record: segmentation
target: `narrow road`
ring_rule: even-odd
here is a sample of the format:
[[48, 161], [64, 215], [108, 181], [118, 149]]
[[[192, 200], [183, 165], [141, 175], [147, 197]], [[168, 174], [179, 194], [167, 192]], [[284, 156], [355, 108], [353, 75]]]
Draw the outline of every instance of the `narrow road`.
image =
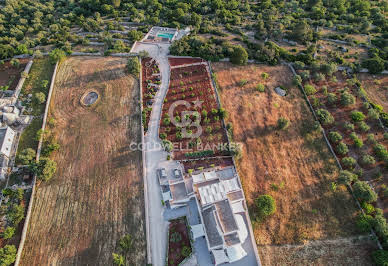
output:
[[161, 86], [155, 97], [148, 127], [148, 131], [145, 137], [145, 151], [146, 169], [149, 209], [149, 228], [152, 262], [154, 266], [164, 266], [166, 257], [167, 247], [167, 238], [168, 222], [163, 215], [164, 209], [159, 185], [156, 173], [158, 168], [163, 167], [168, 171], [176, 166], [176, 163], [172, 161], [167, 161], [167, 153], [161, 148], [161, 144], [158, 135], [159, 122], [160, 118], [163, 101], [168, 89], [170, 74], [169, 64], [167, 56], [168, 52], [168, 45], [162, 46], [158, 49], [156, 45], [142, 45], [136, 48], [140, 51], [144, 50], [148, 51], [151, 57], [157, 61], [161, 74]]

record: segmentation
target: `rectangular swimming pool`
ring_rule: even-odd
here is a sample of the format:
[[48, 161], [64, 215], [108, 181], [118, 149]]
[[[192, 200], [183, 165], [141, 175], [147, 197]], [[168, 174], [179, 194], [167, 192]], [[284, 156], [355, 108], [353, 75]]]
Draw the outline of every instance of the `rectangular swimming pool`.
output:
[[171, 39], [170, 40], [174, 37], [174, 34], [168, 33], [158, 33], [157, 36], [158, 37]]

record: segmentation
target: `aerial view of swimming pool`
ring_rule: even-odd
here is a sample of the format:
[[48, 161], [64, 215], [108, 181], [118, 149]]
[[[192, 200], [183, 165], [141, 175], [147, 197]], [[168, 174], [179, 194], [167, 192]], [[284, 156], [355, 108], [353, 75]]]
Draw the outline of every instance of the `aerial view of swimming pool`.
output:
[[167, 38], [171, 40], [174, 36], [174, 34], [168, 33], [161, 33], [157, 34], [157, 37]]

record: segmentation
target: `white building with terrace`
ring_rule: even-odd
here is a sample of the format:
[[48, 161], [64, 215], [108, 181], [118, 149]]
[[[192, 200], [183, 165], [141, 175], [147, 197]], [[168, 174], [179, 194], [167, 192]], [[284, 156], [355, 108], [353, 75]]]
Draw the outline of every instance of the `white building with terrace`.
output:
[[[243, 243], [248, 239], [248, 227], [244, 219], [247, 210], [243, 193], [235, 168], [232, 166], [220, 169], [218, 168], [213, 168], [195, 172], [191, 175], [182, 176], [178, 178], [174, 177], [166, 177], [163, 181], [159, 176], [159, 181], [161, 185], [162, 189], [163, 198], [167, 199], [169, 207], [173, 209], [184, 206], [194, 197], [197, 206], [200, 219], [198, 224], [191, 225], [191, 235], [194, 240], [201, 237], [206, 238], [207, 247], [215, 265], [237, 262], [247, 255], [247, 251], [243, 247]], [[168, 186], [168, 192], [165, 191]]]

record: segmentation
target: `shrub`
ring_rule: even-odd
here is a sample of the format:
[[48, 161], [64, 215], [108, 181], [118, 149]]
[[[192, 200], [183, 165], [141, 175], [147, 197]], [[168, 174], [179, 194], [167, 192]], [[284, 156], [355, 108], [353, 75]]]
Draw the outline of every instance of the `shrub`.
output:
[[296, 86], [300, 86], [302, 83], [302, 77], [299, 75], [295, 75], [293, 79], [293, 84]]
[[362, 112], [358, 111], [352, 111], [351, 114], [351, 119], [355, 122], [360, 122], [364, 120], [365, 119], [365, 115]]
[[377, 234], [381, 236], [385, 234], [387, 230], [387, 225], [385, 217], [383, 215], [376, 213], [375, 217], [373, 221], [373, 226]]
[[337, 146], [336, 148], [336, 152], [341, 155], [345, 155], [347, 154], [349, 150], [347, 146], [344, 142], [340, 142]]
[[264, 72], [261, 74], [262, 79], [266, 80], [267, 78], [268, 80], [269, 74], [268, 73]]
[[356, 162], [356, 160], [352, 157], [343, 157], [341, 161], [344, 167], [347, 168], [353, 168], [355, 166]]
[[321, 73], [315, 73], [314, 76], [314, 80], [318, 82], [326, 80], [325, 79], [325, 75]]
[[220, 118], [224, 118], [227, 117], [227, 113], [225, 109], [221, 107], [221, 108], [218, 109], [218, 115]]
[[376, 74], [382, 72], [384, 69], [384, 60], [377, 56], [374, 57], [369, 59], [367, 59], [362, 62], [362, 66], [368, 69], [371, 75], [372, 74]]
[[238, 84], [241, 88], [242, 87], [248, 83], [248, 80], [244, 79], [243, 79], [239, 81]]
[[184, 246], [181, 251], [181, 255], [186, 258], [187, 257], [191, 254], [191, 248], [187, 247], [189, 246]]
[[20, 61], [17, 59], [14, 58], [10, 60], [10, 64], [15, 67], [18, 68], [20, 65]]
[[357, 148], [359, 148], [363, 147], [363, 141], [359, 138], [358, 137], [354, 139], [354, 143]]
[[277, 122], [277, 125], [278, 129], [283, 130], [281, 129], [286, 129], [289, 125], [289, 120], [285, 119], [287, 118], [281, 117], [280, 117]]
[[381, 144], [378, 144], [374, 145], [373, 149], [377, 157], [382, 160], [386, 160], [388, 157], [388, 152], [385, 146]]
[[341, 170], [338, 177], [338, 182], [342, 184], [349, 185], [353, 182], [357, 180], [357, 175], [347, 170]]
[[66, 55], [66, 53], [62, 50], [57, 48], [53, 50], [49, 53], [49, 56], [51, 64], [56, 64], [56, 62], [61, 62], [65, 59]]
[[48, 158], [41, 158], [39, 162], [38, 163], [38, 178], [44, 181], [47, 181], [51, 179], [55, 173], [56, 171], [56, 166], [57, 166], [56, 162]]
[[368, 110], [368, 118], [374, 120], [378, 120], [380, 116], [378, 111], [375, 109], [372, 108]]
[[2, 248], [0, 248], [0, 265], [4, 265], [5, 266], [10, 265], [14, 263], [16, 259], [16, 255], [17, 251], [16, 247], [13, 245], [6, 245]]
[[20, 152], [20, 154], [18, 156], [18, 160], [24, 165], [28, 165], [31, 161], [35, 159], [36, 155], [36, 151], [31, 148], [27, 148]]
[[345, 130], [349, 131], [353, 131], [355, 127], [354, 128], [354, 124], [347, 122], [345, 122], [343, 126]]
[[15, 228], [10, 226], [8, 226], [2, 233], [2, 238], [7, 240], [8, 239], [12, 238], [14, 236], [15, 232]]
[[7, 214], [7, 217], [10, 222], [13, 226], [17, 226], [21, 221], [24, 217], [24, 207], [15, 203], [13, 204], [12, 204], [10, 209]]
[[182, 239], [182, 237], [180, 233], [178, 232], [173, 232], [170, 236], [170, 240], [174, 243], [179, 243]]
[[206, 110], [202, 110], [201, 114], [203, 115], [201, 116], [207, 117], [208, 113]]
[[130, 250], [132, 246], [133, 240], [131, 235], [128, 234], [126, 235], [119, 240], [119, 245], [121, 249], [125, 252], [131, 251]]
[[301, 70], [305, 68], [305, 63], [300, 61], [295, 61], [294, 64], [295, 68], [299, 70]]
[[375, 134], [368, 134], [367, 137], [367, 141], [372, 144], [375, 144], [376, 142], [374, 135]]
[[375, 202], [377, 199], [377, 195], [371, 188], [368, 183], [367, 183], [363, 181], [356, 181], [353, 186], [354, 195], [361, 201], [370, 203], [371, 202]]
[[160, 133], [160, 137], [163, 141], [164, 138], [165, 140], [167, 136], [166, 133]]
[[324, 109], [318, 109], [316, 113], [318, 118], [323, 125], [329, 125], [333, 123], [334, 123], [334, 118], [330, 113], [328, 110]]
[[38, 92], [34, 94], [34, 96], [33, 100], [38, 104], [42, 104], [46, 101], [46, 97], [44, 93], [42, 92]]
[[364, 121], [360, 121], [358, 125], [361, 131], [364, 132], [368, 132], [370, 130], [370, 126], [368, 126]]
[[387, 266], [388, 264], [388, 251], [386, 250], [377, 250], [372, 253], [373, 262], [377, 265], [375, 266]]
[[114, 265], [121, 266], [125, 265], [125, 259], [123, 255], [117, 254], [116, 253], [112, 253], [113, 263]]
[[332, 132], [329, 132], [328, 137], [331, 142], [336, 143], [337, 143], [343, 139], [342, 135], [338, 132], [334, 131], [330, 131]]
[[370, 155], [363, 155], [360, 160], [360, 163], [364, 166], [371, 166], [375, 164], [376, 162], [374, 157]]
[[350, 93], [345, 91], [341, 95], [341, 104], [345, 106], [352, 105], [356, 102], [354, 101], [356, 101], [354, 96]]
[[371, 214], [375, 212], [375, 209], [373, 205], [365, 202], [364, 202], [360, 205], [362, 205], [362, 207], [364, 210], [366, 214]]
[[247, 63], [248, 59], [248, 54], [246, 50], [241, 45], [237, 45], [233, 47], [233, 52], [231, 56], [230, 61], [234, 64], [240, 65], [244, 65]]
[[314, 86], [313, 86], [309, 84], [308, 84], [304, 86], [305, 91], [307, 95], [312, 95], [316, 93], [317, 92]]
[[260, 196], [255, 200], [255, 204], [258, 210], [258, 215], [259, 213], [260, 218], [264, 218], [275, 213], [276, 209], [276, 205], [275, 201], [272, 196], [268, 195], [269, 194], [265, 194]]
[[304, 70], [306, 71], [302, 71], [300, 74], [300, 75], [302, 79], [302, 80], [306, 81], [306, 80], [310, 79], [310, 71], [308, 70]]
[[168, 125], [169, 125], [171, 121], [170, 122], [170, 118], [167, 117], [163, 119], [163, 124], [167, 126]]
[[260, 85], [259, 83], [256, 87], [256, 90], [260, 92], [264, 92], [265, 90], [265, 86], [264, 85], [260, 83]]
[[360, 214], [357, 219], [356, 224], [357, 227], [361, 233], [369, 233], [372, 228], [373, 218], [372, 216], [368, 215]]
[[140, 63], [138, 58], [136, 57], [132, 57], [128, 59], [127, 64], [127, 68], [128, 72], [136, 76], [138, 76], [140, 72]]
[[329, 93], [327, 96], [327, 102], [329, 105], [333, 105], [336, 104], [337, 101], [337, 97], [335, 93]]

